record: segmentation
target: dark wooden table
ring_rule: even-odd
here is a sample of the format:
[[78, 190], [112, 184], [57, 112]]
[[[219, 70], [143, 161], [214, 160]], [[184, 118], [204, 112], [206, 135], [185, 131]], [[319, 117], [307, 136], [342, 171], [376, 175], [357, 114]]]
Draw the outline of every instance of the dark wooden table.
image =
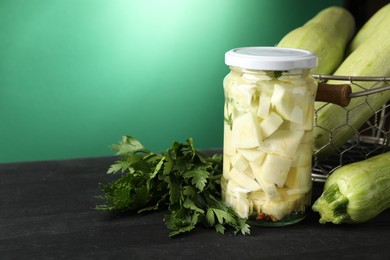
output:
[[[97, 183], [109, 181], [110, 176], [106, 175], [107, 168], [115, 161], [114, 157], [97, 158], [0, 164], [0, 259], [283, 259], [390, 259], [390, 210], [386, 211], [368, 223], [356, 225], [323, 225], [318, 223], [319, 215], [311, 211], [304, 221], [294, 225], [276, 228], [267, 228], [253, 227], [251, 236], [233, 235], [230, 231], [223, 235], [200, 226], [190, 233], [173, 238], [168, 238], [168, 231], [163, 221], [164, 211], [142, 215], [134, 214], [117, 215], [94, 210], [94, 206], [101, 201], [94, 197], [101, 193]], [[313, 200], [319, 195], [323, 185], [315, 182]]]

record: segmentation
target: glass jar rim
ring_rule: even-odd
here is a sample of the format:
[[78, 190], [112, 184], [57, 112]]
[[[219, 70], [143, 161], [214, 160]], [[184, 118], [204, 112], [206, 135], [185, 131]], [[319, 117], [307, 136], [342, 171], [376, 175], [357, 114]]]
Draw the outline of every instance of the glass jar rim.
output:
[[225, 53], [225, 64], [229, 66], [233, 66], [242, 68], [258, 70], [275, 70], [277, 71], [303, 69], [311, 69], [317, 66], [318, 60], [317, 56], [313, 53], [307, 50], [290, 48], [272, 47], [242, 47], [233, 49]]
[[279, 72], [284, 74], [282, 75], [297, 75], [302, 76], [300, 75], [305, 74], [310, 73], [310, 69], [302, 69], [284, 70], [279, 71], [277, 70], [260, 70], [250, 69], [234, 66], [229, 66], [230, 70], [248, 74], [267, 74], [271, 72]]

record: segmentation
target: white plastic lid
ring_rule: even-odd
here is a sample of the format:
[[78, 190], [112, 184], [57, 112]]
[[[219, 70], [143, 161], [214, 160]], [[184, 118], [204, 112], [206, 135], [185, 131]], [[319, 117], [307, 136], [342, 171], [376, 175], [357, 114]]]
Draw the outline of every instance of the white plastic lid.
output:
[[246, 69], [263, 70], [273, 70], [278, 71], [300, 69], [310, 69], [317, 66], [317, 56], [312, 52], [300, 49], [273, 47], [244, 47], [230, 50], [225, 55], [225, 61], [226, 65], [238, 67]]

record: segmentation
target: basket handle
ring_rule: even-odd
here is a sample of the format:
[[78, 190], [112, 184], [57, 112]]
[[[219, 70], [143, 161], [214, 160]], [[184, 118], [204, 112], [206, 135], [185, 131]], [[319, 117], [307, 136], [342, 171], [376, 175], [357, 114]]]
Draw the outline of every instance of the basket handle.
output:
[[347, 84], [330, 84], [319, 82], [318, 85], [315, 101], [319, 101], [331, 103], [339, 105], [343, 107], [347, 107], [351, 100], [350, 95], [352, 92], [351, 86]]

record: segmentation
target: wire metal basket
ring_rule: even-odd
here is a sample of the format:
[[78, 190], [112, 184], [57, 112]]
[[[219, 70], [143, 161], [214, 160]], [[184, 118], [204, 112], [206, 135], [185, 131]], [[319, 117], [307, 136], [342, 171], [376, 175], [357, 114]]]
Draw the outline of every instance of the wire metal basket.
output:
[[[325, 182], [331, 173], [338, 168], [349, 163], [360, 161], [385, 152], [390, 151], [390, 102], [389, 102], [376, 111], [373, 111], [373, 115], [371, 119], [366, 122], [360, 129], [357, 129], [349, 141], [336, 150], [337, 152], [329, 156], [323, 157], [314, 152], [313, 158], [312, 179], [316, 182]], [[371, 106], [367, 97], [370, 95], [383, 91], [390, 91], [390, 77], [361, 77], [341, 76], [319, 75], [313, 75], [320, 83], [329, 80], [337, 80], [359, 89], [360, 90], [349, 95], [350, 98], [363, 97], [364, 102]], [[357, 106], [346, 106], [346, 114]], [[351, 126], [347, 116], [343, 125]], [[316, 117], [317, 113], [315, 113], [314, 128], [319, 127], [316, 123]], [[331, 136], [335, 128], [328, 129]], [[331, 138], [328, 145], [332, 145]]]

